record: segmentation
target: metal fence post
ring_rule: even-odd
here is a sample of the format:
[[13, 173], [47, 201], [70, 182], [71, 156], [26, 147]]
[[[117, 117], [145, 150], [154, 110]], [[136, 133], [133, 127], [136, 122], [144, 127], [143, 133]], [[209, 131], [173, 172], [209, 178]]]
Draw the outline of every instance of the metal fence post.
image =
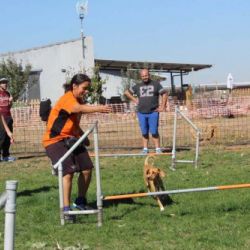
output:
[[200, 131], [196, 131], [196, 145], [195, 154], [195, 158], [194, 163], [196, 169], [198, 167], [198, 163], [199, 149], [199, 145], [200, 135]]
[[173, 139], [172, 154], [172, 164], [170, 168], [171, 170], [175, 171], [176, 169], [176, 140], [177, 124], [177, 106], [175, 106], [174, 119], [173, 135]]
[[59, 201], [60, 213], [60, 217], [61, 225], [64, 225], [65, 223], [63, 210], [64, 206], [63, 199], [64, 194], [63, 193], [63, 169], [62, 162], [60, 162], [58, 169], [58, 174], [59, 190]]
[[7, 198], [5, 206], [5, 229], [4, 246], [4, 250], [13, 250], [14, 248], [15, 228], [15, 224], [16, 204], [16, 193], [18, 181], [6, 181], [6, 186]]
[[95, 162], [96, 180], [96, 188], [97, 206], [98, 210], [97, 217], [98, 224], [97, 225], [98, 227], [102, 226], [103, 218], [103, 204], [101, 186], [100, 167], [99, 158], [99, 154], [98, 135], [98, 124], [96, 121], [96, 125], [94, 129], [94, 138], [95, 156]]

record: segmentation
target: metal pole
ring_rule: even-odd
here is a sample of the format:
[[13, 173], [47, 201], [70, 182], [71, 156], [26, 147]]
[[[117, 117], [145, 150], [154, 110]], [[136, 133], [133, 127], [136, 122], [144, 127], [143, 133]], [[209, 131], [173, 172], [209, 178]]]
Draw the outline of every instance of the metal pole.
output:
[[61, 163], [72, 153], [85, 138], [92, 132], [95, 126], [95, 123], [91, 128], [86, 131], [78, 140], [65, 154], [65, 155], [61, 157], [55, 165], [53, 165], [54, 170], [55, 169], [58, 168]]
[[[199, 148], [199, 143], [200, 131], [194, 123], [185, 115], [176, 107], [176, 113], [178, 112], [181, 116], [196, 132], [196, 144], [195, 155], [195, 159], [192, 161], [186, 161], [184, 162], [189, 162], [194, 164], [195, 168], [199, 167], [198, 166], [198, 162]], [[182, 162], [180, 161], [175, 161], [175, 163], [178, 162]]]
[[130, 194], [116, 195], [103, 197], [105, 198], [102, 200], [114, 200], [132, 198], [136, 198], [152, 196], [166, 195], [173, 194], [190, 193], [195, 192], [214, 191], [226, 190], [235, 189], [246, 188], [250, 188], [250, 184], [235, 184], [233, 185], [228, 185], [220, 186], [208, 187], [200, 188], [202, 187], [197, 188], [181, 189], [165, 191], [157, 192], [140, 193]]
[[0, 209], [4, 207], [7, 199], [7, 192], [4, 192], [0, 197]]
[[85, 48], [84, 41], [83, 26], [83, 20], [84, 16], [82, 15], [80, 15], [81, 27], [81, 36], [82, 48], [82, 52], [83, 60], [85, 57]]
[[60, 217], [61, 225], [64, 225], [65, 224], [64, 215], [64, 207], [63, 192], [64, 194], [63, 187], [63, 169], [62, 162], [60, 162], [58, 169], [58, 175], [59, 191], [59, 201], [60, 213]]
[[[142, 156], [145, 157], [145, 154], [137, 153], [133, 153], [129, 154], [99, 154], [99, 157], [135, 157], [139, 156], [138, 157]], [[151, 152], [153, 153], [151, 153], [146, 154], [152, 156], [157, 155], [172, 155], [172, 153], [155, 153]], [[92, 157], [95, 157], [95, 153], [93, 154], [94, 153], [90, 153], [91, 158]]]
[[172, 71], [170, 74], [171, 84], [172, 96], [175, 97], [175, 96], [176, 90], [175, 92], [174, 78]]
[[101, 184], [100, 169], [99, 154], [98, 135], [98, 122], [96, 122], [96, 125], [94, 129], [94, 139], [95, 157], [95, 161], [96, 179], [96, 187], [97, 205], [98, 210], [97, 217], [97, 221], [98, 221], [97, 225], [98, 227], [102, 226], [103, 218], [103, 204], [102, 197]]
[[4, 250], [13, 250], [14, 248], [15, 228], [15, 224], [16, 204], [16, 193], [18, 181], [6, 181], [6, 186], [7, 198], [5, 206], [5, 231], [4, 236], [5, 234], [4, 241]]
[[201, 132], [197, 131], [196, 136], [196, 146], [195, 159], [194, 164], [196, 169], [198, 166], [198, 161], [199, 149], [199, 145], [200, 133]]
[[172, 156], [172, 164], [170, 168], [170, 169], [174, 171], [176, 170], [175, 166], [176, 168], [176, 139], [177, 123], [177, 106], [175, 106], [174, 120], [173, 135], [173, 141]]
[[194, 130], [199, 131], [199, 130], [191, 120], [185, 115], [177, 108], [176, 108], [178, 113], [191, 125]]

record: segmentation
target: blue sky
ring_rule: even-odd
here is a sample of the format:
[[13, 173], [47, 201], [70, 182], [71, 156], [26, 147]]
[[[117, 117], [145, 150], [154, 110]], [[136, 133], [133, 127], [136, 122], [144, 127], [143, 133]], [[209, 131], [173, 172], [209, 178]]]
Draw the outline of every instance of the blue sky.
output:
[[[212, 64], [213, 68], [191, 73], [188, 81], [196, 83], [225, 82], [227, 76], [230, 71], [236, 81], [250, 81], [250, 0], [244, 0], [121, 0], [89, 0], [88, 13], [84, 20], [84, 34], [93, 37], [95, 58], [125, 60], [152, 61], [186, 63], [197, 63]], [[0, 0], [1, 11], [0, 18], [0, 29], [1, 33], [0, 44], [0, 53], [25, 49], [77, 38], [80, 36], [80, 22], [77, 15], [75, 6], [77, 1], [69, 0]]]

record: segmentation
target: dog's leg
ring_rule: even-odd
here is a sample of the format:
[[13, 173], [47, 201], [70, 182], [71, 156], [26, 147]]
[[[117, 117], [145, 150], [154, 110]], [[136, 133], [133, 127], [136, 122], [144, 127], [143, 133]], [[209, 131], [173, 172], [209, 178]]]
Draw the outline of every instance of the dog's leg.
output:
[[[161, 201], [160, 196], [156, 196], [156, 199], [160, 208], [160, 211], [164, 211], [164, 207]], [[162, 188], [157, 188], [157, 191], [164, 191], [160, 189]], [[158, 186], [158, 183], [157, 184]]]
[[158, 195], [157, 197], [156, 195], [156, 199], [160, 208], [160, 211], [164, 211], [164, 207]]
[[[164, 211], [164, 207], [159, 197], [160, 196], [156, 196], [153, 198], [155, 198], [160, 208], [160, 211]], [[150, 192], [154, 192], [158, 191], [155, 186], [154, 181], [149, 181], [150, 191]]]

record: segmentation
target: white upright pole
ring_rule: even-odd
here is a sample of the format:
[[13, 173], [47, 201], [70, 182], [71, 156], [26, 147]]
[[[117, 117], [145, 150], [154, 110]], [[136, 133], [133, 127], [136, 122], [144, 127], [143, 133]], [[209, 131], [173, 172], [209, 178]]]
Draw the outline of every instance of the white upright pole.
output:
[[96, 125], [94, 129], [94, 140], [95, 158], [95, 162], [96, 180], [96, 192], [97, 202], [98, 214], [97, 212], [98, 219], [97, 217], [98, 222], [97, 226], [99, 227], [102, 226], [103, 218], [103, 204], [101, 186], [100, 167], [99, 158], [99, 154], [98, 135], [98, 124], [96, 121]]
[[16, 193], [18, 181], [7, 181], [6, 183], [7, 201], [6, 199], [5, 210], [5, 229], [4, 246], [4, 250], [13, 250], [14, 248], [15, 228], [15, 224], [16, 204]]
[[64, 213], [63, 208], [64, 208], [63, 197], [63, 169], [62, 162], [59, 163], [58, 171], [58, 175], [59, 191], [59, 201], [60, 211], [60, 215], [61, 225], [64, 225], [65, 223], [64, 217]]
[[173, 146], [172, 151], [172, 164], [170, 169], [175, 171], [176, 169], [176, 140], [177, 124], [177, 106], [175, 106], [174, 120], [173, 135], [173, 144], [172, 148]]
[[198, 166], [198, 161], [199, 151], [199, 147], [200, 133], [199, 131], [196, 131], [196, 148], [195, 155], [195, 159], [194, 164], [196, 169]]

